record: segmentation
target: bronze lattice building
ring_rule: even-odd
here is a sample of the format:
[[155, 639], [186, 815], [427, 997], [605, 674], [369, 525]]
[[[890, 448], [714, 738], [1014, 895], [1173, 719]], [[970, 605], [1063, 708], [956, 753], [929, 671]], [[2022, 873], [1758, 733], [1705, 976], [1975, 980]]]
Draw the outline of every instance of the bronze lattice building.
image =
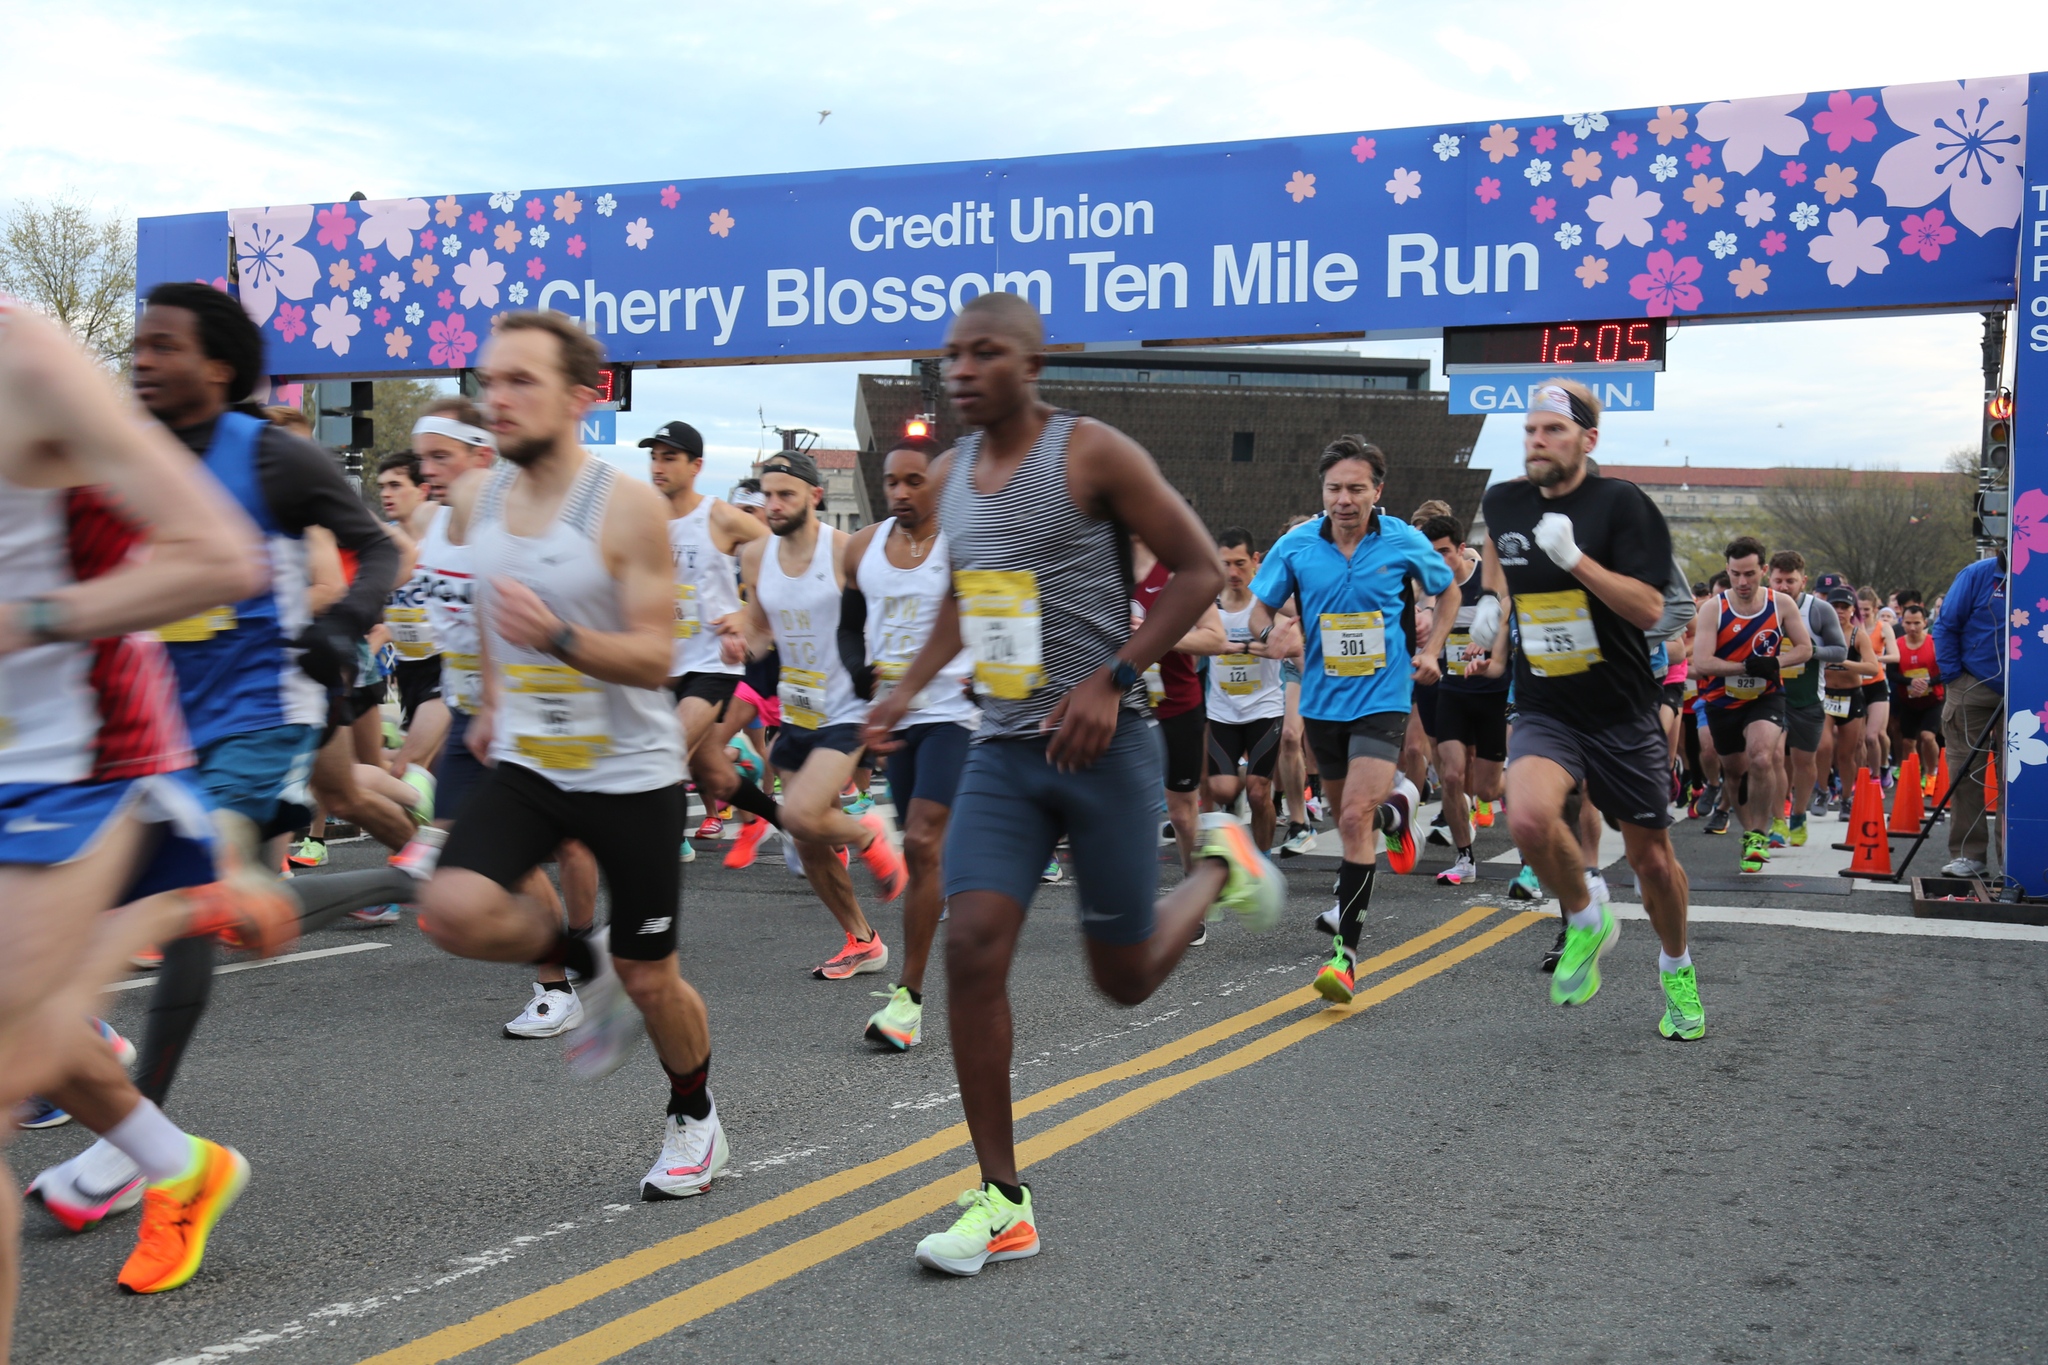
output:
[[[1056, 353], [1049, 357], [1039, 392], [1047, 402], [1092, 416], [1129, 434], [1147, 449], [1213, 532], [1238, 524], [1248, 528], [1264, 548], [1296, 513], [1320, 511], [1314, 464], [1332, 436], [1360, 432], [1385, 451], [1390, 462], [1384, 504], [1405, 517], [1423, 500], [1441, 498], [1468, 524], [1477, 512], [1489, 473], [1468, 463], [1484, 417], [1449, 415], [1445, 393], [1426, 391], [1428, 361], [1363, 357], [1339, 352], [1234, 351], [1161, 348], [1142, 351]], [[932, 411], [940, 440], [952, 441], [960, 431], [930, 373], [859, 376], [855, 421], [867, 518], [886, 516], [880, 467], [888, 444], [913, 416]]]

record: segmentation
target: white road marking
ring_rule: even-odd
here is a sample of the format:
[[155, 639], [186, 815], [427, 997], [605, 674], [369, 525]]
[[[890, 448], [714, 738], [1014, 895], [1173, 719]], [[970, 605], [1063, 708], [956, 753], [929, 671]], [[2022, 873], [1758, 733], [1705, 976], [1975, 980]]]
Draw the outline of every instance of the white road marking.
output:
[[[2048, 942], [2048, 927], [1965, 920], [1925, 919], [1906, 916], [1767, 907], [1693, 906], [1689, 907], [1688, 918], [1694, 922], [1752, 924], [1843, 932], [1953, 938]], [[1618, 919], [1647, 920], [1647, 914], [1640, 904], [1611, 902]], [[1552, 914], [1557, 909], [1554, 899], [1541, 907]]]
[[[282, 955], [275, 958], [230, 964], [216, 967], [215, 974], [220, 975], [387, 948], [393, 945], [383, 942], [354, 944]], [[152, 974], [113, 983], [103, 988], [106, 992], [114, 992], [140, 989], [153, 983], [156, 975]]]

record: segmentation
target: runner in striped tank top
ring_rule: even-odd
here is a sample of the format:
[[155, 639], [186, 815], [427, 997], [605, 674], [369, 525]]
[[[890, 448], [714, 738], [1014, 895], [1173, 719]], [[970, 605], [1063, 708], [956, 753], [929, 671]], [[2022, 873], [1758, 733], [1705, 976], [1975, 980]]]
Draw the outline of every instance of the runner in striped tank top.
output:
[[1785, 800], [1787, 785], [1785, 749], [1786, 709], [1781, 670], [1809, 662], [1814, 648], [1803, 614], [1789, 596], [1772, 590], [1763, 582], [1768, 552], [1755, 537], [1740, 536], [1726, 547], [1729, 587], [1708, 604], [1695, 635], [1692, 670], [1699, 680], [1699, 697], [1707, 713], [1712, 744], [1720, 759], [1728, 792], [1747, 795], [1734, 805], [1744, 829], [1740, 866], [1743, 872], [1760, 872], [1769, 856], [1769, 831]]
[[[1211, 906], [1221, 901], [1260, 926], [1271, 925], [1285, 896], [1281, 877], [1235, 821], [1212, 816], [1195, 868], [1158, 903], [1155, 811], [1164, 776], [1162, 751], [1145, 703], [1141, 675], [1192, 627], [1224, 585], [1220, 564], [1201, 523], [1139, 446], [1114, 429], [1050, 408], [1035, 391], [1044, 356], [1044, 324], [1019, 295], [996, 291], [969, 300], [952, 325], [946, 344], [947, 385], [956, 415], [971, 428], [936, 470], [954, 585], [929, 638], [891, 692], [869, 712], [864, 738], [887, 753], [914, 700], [968, 644], [982, 719], [955, 797], [944, 862], [951, 920], [947, 958], [949, 1023], [964, 1110], [982, 1165], [983, 1185], [951, 1228], [920, 1241], [916, 1257], [927, 1267], [970, 1276], [988, 1261], [1032, 1256], [1039, 1248], [1030, 1193], [1018, 1183], [1010, 1101], [1011, 1032], [1007, 980], [1014, 943], [1047, 861], [1063, 833], [1071, 843], [1091, 971], [1098, 988], [1125, 1005], [1148, 999], [1179, 961]], [[1132, 631], [1126, 532], [1139, 536], [1173, 575], [1139, 629]]]

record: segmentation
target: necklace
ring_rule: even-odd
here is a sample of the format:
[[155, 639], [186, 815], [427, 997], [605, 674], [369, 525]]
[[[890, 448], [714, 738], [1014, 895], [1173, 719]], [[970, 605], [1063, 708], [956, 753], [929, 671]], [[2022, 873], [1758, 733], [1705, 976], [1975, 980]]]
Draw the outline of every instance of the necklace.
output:
[[903, 535], [908, 549], [914, 560], [921, 560], [928, 552], [939, 531], [935, 530], [925, 540], [921, 549], [913, 537], [899, 525], [896, 529], [898, 533]]

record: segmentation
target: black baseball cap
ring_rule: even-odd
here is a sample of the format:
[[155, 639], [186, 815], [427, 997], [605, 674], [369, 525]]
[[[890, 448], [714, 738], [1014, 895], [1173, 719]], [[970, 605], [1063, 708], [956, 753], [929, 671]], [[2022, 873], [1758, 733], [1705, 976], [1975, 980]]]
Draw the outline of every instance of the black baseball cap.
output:
[[639, 447], [646, 448], [659, 443], [680, 451], [694, 459], [702, 459], [704, 454], [703, 439], [697, 430], [686, 422], [675, 420], [665, 424], [651, 436], [638, 442]]
[[1827, 599], [1831, 605], [1842, 606], [1854, 606], [1857, 600], [1854, 592], [1847, 587], [1838, 586], [1828, 590]]
[[783, 450], [769, 457], [760, 467], [760, 474], [781, 473], [795, 477], [815, 487], [822, 486], [822, 476], [813, 457], [801, 451]]

